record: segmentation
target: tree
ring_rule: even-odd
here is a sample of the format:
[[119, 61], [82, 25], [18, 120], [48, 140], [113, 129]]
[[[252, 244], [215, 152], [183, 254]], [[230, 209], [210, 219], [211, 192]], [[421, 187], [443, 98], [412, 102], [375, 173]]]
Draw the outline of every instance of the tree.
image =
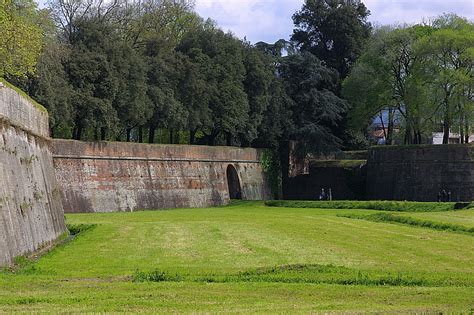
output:
[[203, 53], [201, 49], [195, 48], [191, 48], [186, 55], [182, 55], [184, 64], [185, 74], [179, 86], [179, 97], [189, 113], [186, 127], [189, 131], [190, 138], [189, 143], [196, 144], [196, 135], [199, 130], [203, 130], [212, 126], [212, 120], [211, 111], [209, 107], [210, 97], [212, 90], [212, 82], [210, 79], [212, 76], [212, 66], [210, 57]]
[[32, 0], [3, 0], [0, 4], [0, 78], [6, 75], [15, 76], [24, 76], [35, 71], [35, 67], [42, 48], [42, 34], [41, 29], [35, 21], [37, 13], [36, 3]]
[[422, 143], [422, 132], [426, 125], [430, 123], [435, 111], [427, 100], [427, 95], [421, 77], [423, 70], [420, 66], [420, 57], [415, 48], [417, 40], [428, 35], [430, 31], [429, 27], [421, 26], [394, 28], [386, 27], [376, 30], [365, 50], [348, 77], [343, 84], [343, 94], [353, 105], [351, 116], [353, 125], [358, 125], [365, 129], [373, 117], [382, 110], [388, 110], [389, 116], [387, 143], [391, 143], [393, 136], [393, 122], [396, 112], [403, 116], [405, 124], [405, 144]]
[[167, 55], [154, 54], [149, 51], [148, 58], [148, 96], [151, 102], [153, 113], [148, 123], [149, 131], [149, 143], [153, 143], [155, 138], [155, 131], [159, 128], [168, 128], [170, 135], [170, 143], [173, 143], [173, 131], [178, 131], [184, 129], [188, 117], [188, 113], [185, 107], [181, 102], [178, 95], [178, 86], [183, 74], [181, 59], [179, 55], [175, 53]]
[[37, 65], [37, 75], [35, 78], [35, 90], [32, 95], [39, 103], [44, 105], [48, 109], [50, 122], [51, 137], [70, 138], [72, 134], [71, 126], [73, 125], [73, 119], [74, 109], [72, 106], [72, 87], [68, 79], [64, 66], [68, 59], [71, 52], [66, 46], [53, 39], [49, 39], [45, 45]]
[[350, 68], [360, 54], [365, 41], [370, 35], [371, 26], [367, 19], [370, 13], [365, 6], [360, 0], [305, 0], [302, 9], [293, 15], [293, 20], [295, 25], [295, 29], [292, 37], [292, 41], [296, 42], [302, 51], [307, 51], [312, 53], [321, 60], [328, 66], [337, 70], [342, 80], [348, 75]]
[[292, 99], [292, 107], [289, 108], [291, 112], [292, 126], [288, 135], [288, 140], [296, 140], [305, 143], [307, 151], [314, 152], [330, 151], [336, 149], [340, 143], [340, 139], [335, 136], [335, 131], [338, 127], [338, 125], [349, 108], [348, 103], [336, 95], [339, 83], [337, 72], [324, 66], [323, 63], [310, 53], [303, 53], [285, 58], [280, 68], [280, 74], [284, 81], [287, 95]]
[[[114, 76], [118, 78], [117, 92], [113, 100], [112, 106], [116, 111], [118, 116], [120, 127], [125, 133], [127, 142], [132, 140], [132, 132], [135, 128], [143, 126], [152, 115], [152, 108], [150, 105], [150, 101], [147, 96], [147, 73], [145, 60], [139, 53], [132, 49], [129, 43], [125, 42], [119, 42], [116, 49], [112, 50], [110, 58], [114, 71]], [[141, 141], [143, 136], [141, 135]]]
[[201, 55], [196, 61], [201, 62], [206, 62], [206, 64], [200, 64], [198, 68], [205, 69], [206, 76], [204, 80], [208, 95], [208, 106], [211, 119], [208, 126], [203, 126], [202, 131], [209, 145], [215, 145], [218, 136], [224, 136], [229, 146], [237, 135], [247, 133], [244, 128], [248, 125], [249, 113], [249, 105], [243, 82], [245, 78], [245, 67], [243, 63], [242, 42], [217, 28], [209, 21], [199, 29], [188, 34], [177, 49], [192, 59], [195, 54]]
[[249, 119], [245, 128], [246, 133], [242, 134], [240, 138], [241, 143], [249, 145], [253, 140], [257, 138], [258, 133], [258, 128], [262, 123], [264, 117], [264, 113], [269, 105], [271, 98], [271, 85], [274, 78], [274, 66], [271, 58], [258, 50], [247, 43], [244, 47], [243, 52], [244, 64], [246, 72], [244, 82], [244, 89], [249, 101]]
[[[418, 44], [418, 52], [423, 59], [424, 76], [434, 104], [442, 114], [441, 120], [443, 125], [443, 143], [448, 144], [450, 131], [454, 124], [457, 124], [462, 134], [469, 136], [472, 113], [474, 78], [474, 25], [466, 20], [453, 15], [445, 15], [436, 19], [433, 24], [434, 31], [429, 36], [421, 39]], [[465, 137], [461, 137], [463, 142]]]
[[73, 138], [79, 140], [83, 138], [86, 131], [93, 131], [95, 140], [104, 139], [108, 130], [116, 131], [118, 121], [117, 112], [113, 106], [113, 102], [116, 96], [120, 79], [116, 74], [111, 56], [116, 50], [121, 48], [112, 28], [106, 24], [96, 19], [88, 19], [80, 23], [76, 32], [72, 38], [72, 52], [65, 66], [70, 84], [73, 88], [73, 95], [72, 99], [75, 112]]

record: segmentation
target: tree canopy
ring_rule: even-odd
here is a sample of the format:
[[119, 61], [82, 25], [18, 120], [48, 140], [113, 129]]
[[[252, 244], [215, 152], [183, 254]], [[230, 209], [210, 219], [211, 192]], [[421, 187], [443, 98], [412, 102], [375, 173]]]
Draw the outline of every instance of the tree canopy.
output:
[[41, 51], [42, 45], [42, 30], [39, 26], [40, 14], [37, 10], [36, 3], [32, 0], [2, 0], [0, 4], [0, 76], [25, 76], [26, 74], [35, 72], [35, 67]]

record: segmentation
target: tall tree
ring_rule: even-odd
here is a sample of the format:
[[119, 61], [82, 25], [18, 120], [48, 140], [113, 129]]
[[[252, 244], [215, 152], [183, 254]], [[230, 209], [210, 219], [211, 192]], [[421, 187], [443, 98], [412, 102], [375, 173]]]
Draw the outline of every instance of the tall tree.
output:
[[335, 69], [339, 72], [340, 77], [344, 79], [348, 74], [351, 66], [356, 60], [360, 54], [365, 40], [370, 36], [371, 25], [367, 20], [370, 12], [360, 0], [306, 0], [301, 10], [295, 13], [293, 17], [295, 28], [292, 39], [300, 47], [302, 51], [309, 51], [326, 63], [326, 65]]
[[73, 104], [75, 111], [73, 139], [83, 139], [86, 131], [93, 131], [95, 140], [103, 139], [108, 129], [115, 131], [118, 121], [117, 112], [112, 105], [118, 90], [119, 79], [116, 75], [111, 56], [114, 50], [121, 48], [112, 28], [98, 19], [88, 19], [83, 21], [78, 25], [78, 29], [72, 38], [72, 52], [66, 64], [66, 69], [73, 91]]
[[211, 23], [207, 21], [200, 29], [190, 33], [182, 42], [178, 49], [187, 56], [191, 56], [198, 51], [207, 56], [207, 58], [199, 58], [200, 61], [208, 61], [208, 65], [201, 65], [206, 71], [207, 76], [205, 80], [209, 96], [209, 101], [208, 106], [211, 117], [210, 126], [205, 126], [201, 130], [204, 134], [210, 145], [215, 145], [218, 137], [223, 136], [226, 140], [227, 145], [231, 145], [236, 136], [245, 132], [249, 117], [249, 105], [243, 82], [245, 78], [245, 68], [243, 61], [242, 42], [237, 39], [230, 34], [226, 34]]
[[248, 43], [246, 43], [243, 50], [243, 60], [246, 72], [244, 83], [244, 89], [249, 101], [249, 119], [245, 128], [245, 133], [242, 133], [240, 139], [241, 144], [249, 145], [253, 140], [257, 138], [258, 127], [261, 125], [264, 118], [264, 113], [269, 105], [271, 98], [271, 85], [274, 78], [274, 66], [271, 58], [255, 48]]
[[436, 19], [433, 24], [433, 32], [427, 37], [420, 40], [418, 44], [418, 52], [423, 59], [423, 64], [425, 79], [435, 106], [440, 109], [443, 128], [443, 143], [448, 144], [450, 131], [454, 125], [458, 125], [461, 134], [469, 135], [472, 111], [474, 79], [474, 24], [454, 15], [445, 15]]
[[285, 58], [280, 68], [280, 73], [285, 82], [286, 92], [293, 101], [293, 107], [291, 107], [293, 130], [288, 136], [288, 140], [295, 140], [304, 142], [307, 146], [307, 150], [315, 152], [333, 150], [340, 144], [340, 140], [335, 135], [335, 131], [349, 107], [347, 102], [337, 96], [336, 92], [338, 88], [339, 81], [337, 73], [332, 69], [325, 67], [323, 63], [310, 53], [304, 53], [297, 55], [293, 55]]
[[343, 84], [343, 95], [352, 103], [353, 107], [351, 118], [363, 128], [368, 127], [363, 121], [369, 122], [374, 116], [382, 110], [389, 110], [389, 117], [387, 139], [387, 143], [391, 142], [393, 131], [393, 120], [396, 112], [403, 116], [405, 124], [405, 143], [409, 144], [422, 142], [422, 131], [426, 125], [430, 123], [435, 111], [430, 105], [423, 90], [423, 84], [420, 80], [420, 74], [423, 70], [420, 66], [420, 58], [415, 48], [417, 40], [428, 35], [430, 31], [429, 27], [421, 26], [394, 28], [386, 27], [377, 30], [350, 75]]
[[36, 4], [33, 0], [4, 0], [0, 2], [0, 78], [6, 75], [15, 76], [24, 76], [29, 73], [35, 72], [35, 67], [41, 51], [43, 38], [41, 29], [38, 25], [36, 16], [38, 15]]

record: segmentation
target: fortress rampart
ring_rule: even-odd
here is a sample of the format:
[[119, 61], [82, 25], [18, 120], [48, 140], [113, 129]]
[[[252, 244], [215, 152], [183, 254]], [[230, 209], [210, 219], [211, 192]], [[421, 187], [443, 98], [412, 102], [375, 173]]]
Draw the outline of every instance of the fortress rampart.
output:
[[32, 252], [51, 243], [66, 231], [59, 187], [55, 177], [48, 133], [48, 116], [45, 110], [36, 106], [25, 97], [2, 83], [0, 87], [0, 266], [11, 263], [14, 257]]
[[54, 162], [57, 178], [61, 185], [64, 194], [63, 205], [66, 213], [83, 212], [103, 212], [190, 207], [202, 207], [224, 205], [228, 203], [233, 192], [237, 198], [247, 200], [262, 200], [271, 197], [260, 163], [260, 150], [239, 148], [175, 145], [165, 145], [107, 142], [85, 142], [65, 140], [54, 140]]
[[374, 200], [401, 200], [424, 201], [436, 201], [439, 190], [451, 191], [451, 197], [453, 201], [474, 201], [474, 145], [436, 145], [381, 147], [375, 147], [369, 150], [367, 166], [367, 198]]

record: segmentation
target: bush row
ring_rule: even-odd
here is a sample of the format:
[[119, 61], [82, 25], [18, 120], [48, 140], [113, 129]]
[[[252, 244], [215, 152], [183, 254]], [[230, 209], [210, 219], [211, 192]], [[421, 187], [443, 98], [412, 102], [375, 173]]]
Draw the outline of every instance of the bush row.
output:
[[276, 201], [268, 201], [264, 204], [271, 207], [307, 208], [328, 209], [362, 209], [387, 211], [408, 212], [437, 212], [448, 211], [472, 208], [471, 203], [439, 202], [422, 202], [400, 201], [297, 201], [280, 200]]

